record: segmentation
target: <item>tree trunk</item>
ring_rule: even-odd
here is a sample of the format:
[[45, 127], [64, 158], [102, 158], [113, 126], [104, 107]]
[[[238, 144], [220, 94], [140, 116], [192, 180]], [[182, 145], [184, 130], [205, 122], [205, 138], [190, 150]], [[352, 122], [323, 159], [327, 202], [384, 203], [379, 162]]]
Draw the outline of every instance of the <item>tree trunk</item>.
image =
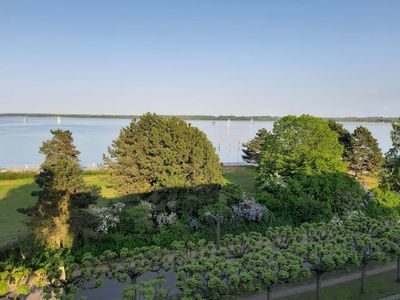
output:
[[221, 246], [221, 224], [219, 218], [217, 218], [216, 223], [216, 241], [217, 249], [219, 250]]
[[364, 294], [365, 292], [365, 279], [366, 269], [366, 265], [367, 264], [363, 263], [361, 265], [361, 285], [360, 290], [361, 294]]
[[271, 294], [272, 289], [271, 286], [268, 286], [267, 289], [267, 300], [271, 300], [272, 299]]
[[[132, 285], [137, 283], [137, 275], [129, 275], [130, 279], [131, 286]], [[132, 300], [136, 300], [138, 297], [137, 289], [136, 289], [134, 294], [132, 298]]]
[[398, 256], [397, 259], [397, 277], [396, 281], [399, 282], [400, 282], [400, 256]]
[[316, 272], [316, 300], [320, 300], [321, 289], [320, 280], [321, 273], [320, 272]]

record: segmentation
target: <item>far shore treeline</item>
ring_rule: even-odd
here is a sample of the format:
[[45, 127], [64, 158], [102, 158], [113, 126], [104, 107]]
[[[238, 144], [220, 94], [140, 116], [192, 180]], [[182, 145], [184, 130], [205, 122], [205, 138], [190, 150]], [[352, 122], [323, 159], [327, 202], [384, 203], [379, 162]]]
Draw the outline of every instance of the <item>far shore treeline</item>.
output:
[[[93, 114], [61, 114], [31, 113], [0, 113], [0, 117], [44, 117], [89, 118], [119, 119], [125, 119], [140, 118], [142, 115], [111, 115], [99, 114], [101, 115]], [[252, 116], [220, 115], [218, 116], [206, 115], [159, 115], [165, 117], [177, 117], [186, 120], [225, 120], [229, 119], [232, 121], [251, 121], [249, 120], [258, 121], [275, 121], [283, 117], [278, 116], [270, 116], [266, 115]], [[374, 116], [370, 117], [322, 117], [322, 119], [327, 119], [334, 120], [340, 122], [359, 122], [382, 123], [392, 123], [397, 121], [399, 117], [385, 117]]]

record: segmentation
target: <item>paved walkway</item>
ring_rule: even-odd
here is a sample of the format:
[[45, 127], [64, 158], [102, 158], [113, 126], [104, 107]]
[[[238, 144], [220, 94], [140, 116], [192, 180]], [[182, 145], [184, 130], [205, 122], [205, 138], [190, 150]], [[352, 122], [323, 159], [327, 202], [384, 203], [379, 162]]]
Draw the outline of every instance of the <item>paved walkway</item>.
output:
[[[315, 291], [315, 283], [311, 283], [303, 285], [291, 287], [278, 287], [274, 290], [272, 288], [272, 299], [277, 299], [286, 297], [306, 292]], [[321, 287], [327, 287], [354, 280], [360, 278], [360, 271], [340, 276], [326, 279], [321, 278]], [[367, 276], [369, 275], [373, 275], [382, 273], [396, 269], [397, 265], [395, 261], [394, 263], [387, 264], [383, 266], [374, 268], [366, 272]], [[266, 292], [255, 295], [238, 297], [237, 300], [266, 300]], [[400, 295], [394, 295], [387, 298], [381, 300], [400, 300]]]

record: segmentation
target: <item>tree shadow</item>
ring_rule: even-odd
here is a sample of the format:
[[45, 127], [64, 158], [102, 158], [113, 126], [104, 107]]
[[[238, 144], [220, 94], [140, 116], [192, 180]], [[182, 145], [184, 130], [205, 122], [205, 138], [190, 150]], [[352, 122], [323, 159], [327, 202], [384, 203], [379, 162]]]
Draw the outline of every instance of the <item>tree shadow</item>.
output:
[[21, 208], [26, 209], [30, 207], [36, 203], [36, 197], [31, 196], [32, 192], [37, 189], [37, 185], [32, 181], [24, 179], [25, 180], [17, 180], [3, 181], [1, 185], [1, 189], [8, 190], [2, 198], [0, 195], [0, 248], [8, 248], [7, 245], [14, 245], [21, 238], [26, 237], [28, 230], [26, 223], [29, 219], [27, 215], [20, 214], [17, 210]]

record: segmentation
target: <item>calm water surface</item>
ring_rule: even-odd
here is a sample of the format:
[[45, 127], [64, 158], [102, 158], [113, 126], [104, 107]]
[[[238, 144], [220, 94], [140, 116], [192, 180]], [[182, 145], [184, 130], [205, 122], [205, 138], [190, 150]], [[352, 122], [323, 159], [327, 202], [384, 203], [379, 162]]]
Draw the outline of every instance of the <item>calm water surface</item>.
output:
[[[83, 166], [88, 167], [102, 162], [102, 154], [107, 152], [107, 148], [118, 135], [121, 128], [129, 124], [130, 120], [126, 119], [68, 118], [62, 118], [59, 125], [56, 118], [29, 118], [25, 120], [21, 117], [0, 117], [0, 168], [15, 168], [38, 167], [44, 158], [38, 152], [40, 146], [43, 141], [51, 137], [50, 130], [58, 128], [71, 130], [77, 147], [81, 152], [80, 158]], [[272, 129], [273, 122], [265, 122], [233, 121], [229, 123], [225, 121], [187, 121], [205, 132], [213, 144], [223, 163], [236, 163], [243, 162], [241, 158], [241, 144], [253, 138], [258, 129], [263, 128]], [[377, 139], [383, 152], [387, 151], [391, 147], [390, 135], [391, 125], [384, 123], [343, 123], [347, 129], [353, 131], [357, 126], [362, 125], [367, 127]]]

